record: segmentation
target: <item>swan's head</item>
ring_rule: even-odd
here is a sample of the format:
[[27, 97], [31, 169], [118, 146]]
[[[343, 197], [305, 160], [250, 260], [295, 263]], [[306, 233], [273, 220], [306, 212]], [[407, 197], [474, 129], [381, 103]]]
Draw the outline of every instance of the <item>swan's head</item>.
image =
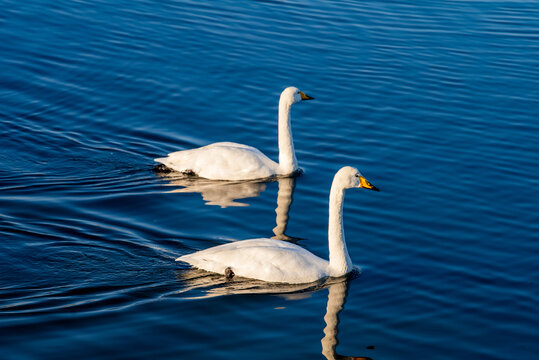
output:
[[334, 182], [338, 182], [344, 189], [353, 188], [363, 188], [378, 191], [380, 190], [377, 187], [373, 185], [354, 167], [347, 166], [340, 169], [335, 175]]
[[284, 102], [290, 105], [291, 105], [304, 100], [310, 100], [314, 99], [314, 98], [307, 95], [295, 87], [288, 87], [281, 93], [280, 102]]

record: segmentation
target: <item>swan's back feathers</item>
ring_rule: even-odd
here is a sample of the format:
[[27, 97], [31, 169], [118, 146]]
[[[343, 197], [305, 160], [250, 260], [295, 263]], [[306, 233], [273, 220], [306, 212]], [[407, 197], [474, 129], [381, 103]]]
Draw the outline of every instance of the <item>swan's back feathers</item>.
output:
[[267, 178], [278, 174], [279, 170], [279, 165], [270, 159], [257, 149], [246, 145], [229, 142], [222, 142], [212, 144], [199, 148], [174, 152], [169, 154], [167, 158], [159, 158], [154, 160], [174, 170], [186, 173], [193, 173], [198, 176], [209, 179], [218, 180], [242, 180]]
[[183, 261], [201, 269], [223, 274], [228, 266], [238, 276], [258, 279], [271, 282], [304, 283], [315, 281], [327, 275], [328, 262], [318, 257], [301, 247], [294, 244], [279, 240], [267, 239], [253, 239], [234, 242], [214, 247], [201, 251], [179, 257], [176, 261]]

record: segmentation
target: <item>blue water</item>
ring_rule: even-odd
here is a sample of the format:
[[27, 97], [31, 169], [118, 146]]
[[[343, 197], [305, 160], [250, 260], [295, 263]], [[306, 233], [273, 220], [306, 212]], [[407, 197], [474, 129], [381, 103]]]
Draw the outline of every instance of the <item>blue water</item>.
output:
[[[533, 1], [444, 1], [440, 2], [322, 1], [28, 1], [0, 0], [0, 348], [3, 359], [169, 359], [256, 359], [337, 358], [337, 354], [382, 359], [536, 359], [539, 349], [539, 5]], [[345, 231], [351, 257], [362, 274], [303, 287], [279, 286], [238, 279], [231, 281], [175, 263], [174, 257], [237, 239], [272, 237], [291, 239], [319, 256], [327, 257], [327, 210], [329, 189], [334, 172], [344, 165], [356, 166], [381, 192], [349, 191], [345, 201]], [[153, 172], [153, 157], [222, 140], [252, 145], [277, 160], [277, 101], [281, 90], [292, 84], [317, 99], [293, 106], [292, 125], [297, 158], [305, 173], [296, 179], [261, 183], [210, 183]]]

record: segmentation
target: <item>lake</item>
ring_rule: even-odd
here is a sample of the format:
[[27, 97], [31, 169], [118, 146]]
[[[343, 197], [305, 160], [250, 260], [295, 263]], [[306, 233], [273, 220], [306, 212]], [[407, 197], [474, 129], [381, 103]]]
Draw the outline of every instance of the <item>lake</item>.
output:
[[[344, 356], [375, 359], [535, 359], [539, 350], [539, 3], [531, 1], [443, 1], [439, 2], [321, 1], [26, 1], [0, 0], [0, 234], [0, 347], [3, 359], [238, 359], [336, 359]], [[173, 261], [179, 256], [235, 240], [269, 237], [292, 241], [323, 258], [328, 257], [327, 226], [329, 188], [336, 170], [345, 165], [356, 166], [381, 192], [349, 190], [344, 203], [344, 227], [351, 259], [360, 270], [348, 277], [294, 286], [213, 275]], [[214, 182], [155, 171], [153, 158], [219, 141], [231, 141], [251, 145], [277, 161], [277, 111], [279, 95], [286, 86], [296, 86], [316, 100], [293, 105], [291, 126], [301, 177], [264, 182]]]

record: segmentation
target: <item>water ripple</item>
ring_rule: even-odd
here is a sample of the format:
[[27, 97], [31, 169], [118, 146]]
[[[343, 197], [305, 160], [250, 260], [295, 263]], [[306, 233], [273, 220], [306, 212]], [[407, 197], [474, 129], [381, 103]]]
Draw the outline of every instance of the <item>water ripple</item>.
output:
[[[304, 289], [285, 289], [248, 281], [228, 282], [220, 276], [189, 270], [173, 261], [179, 255], [238, 239], [278, 236], [291, 239], [318, 255], [327, 257], [327, 207], [332, 175], [341, 165], [356, 165], [382, 192], [349, 191], [345, 203], [345, 230], [351, 257], [363, 273], [351, 283], [340, 317], [337, 354], [360, 354], [374, 358], [497, 358], [502, 353], [517, 358], [532, 358], [537, 352], [536, 326], [532, 314], [537, 305], [537, 259], [538, 204], [534, 191], [537, 187], [539, 64], [537, 5], [534, 1], [466, 1], [412, 4], [400, 2], [267, 1], [203, 3], [195, 1], [62, 1], [52, 4], [3, 0], [0, 18], [0, 104], [0, 237], [0, 342], [6, 358], [141, 357], [230, 358], [234, 357], [291, 358], [319, 356], [321, 340], [336, 330], [324, 322], [332, 287], [317, 283]], [[213, 184], [154, 173], [154, 157], [222, 140], [253, 145], [277, 161], [277, 102], [282, 88], [295, 85], [317, 99], [292, 108], [292, 127], [298, 160], [304, 172], [284, 196], [280, 181], [248, 184]]]

